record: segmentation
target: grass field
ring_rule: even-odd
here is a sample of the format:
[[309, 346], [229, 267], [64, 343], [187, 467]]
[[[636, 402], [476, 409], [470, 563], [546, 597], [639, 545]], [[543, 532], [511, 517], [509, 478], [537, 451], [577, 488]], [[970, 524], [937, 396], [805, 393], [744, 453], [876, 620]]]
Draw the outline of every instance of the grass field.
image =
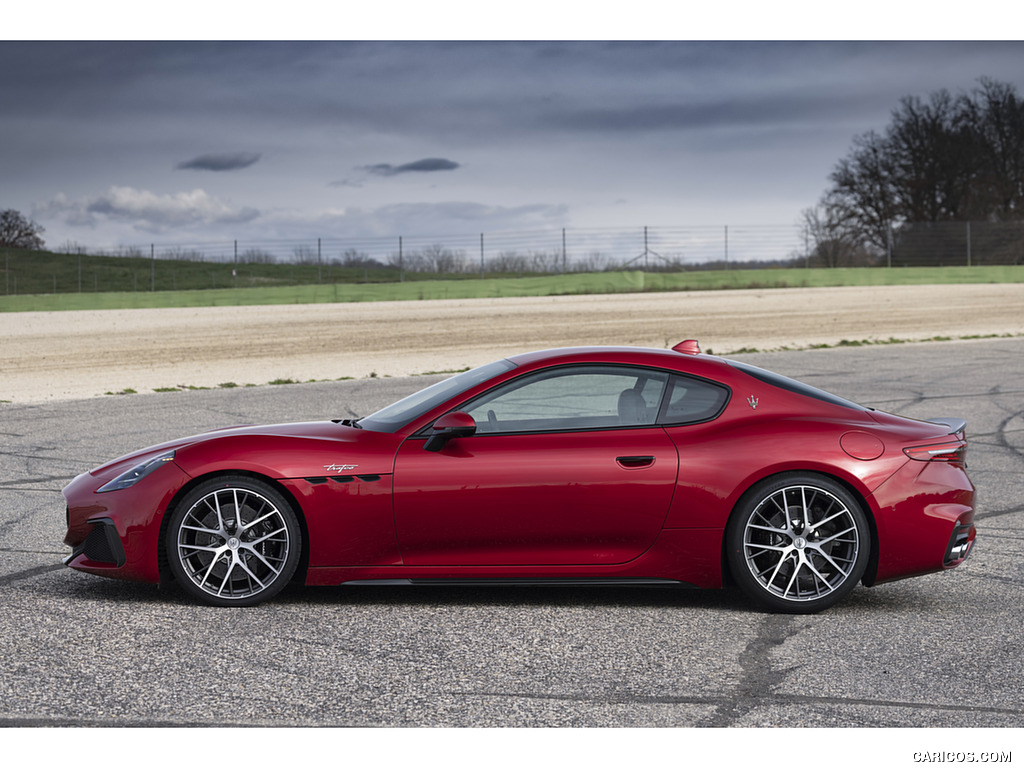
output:
[[[375, 301], [391, 301], [646, 292], [809, 287], [1006, 283], [1024, 283], [1024, 266], [938, 267], [904, 268], [722, 270], [673, 273], [646, 273], [638, 271], [582, 273], [520, 277], [442, 279], [395, 282], [317, 282], [317, 266], [297, 265], [293, 269], [313, 270], [302, 277], [310, 282], [296, 285], [243, 285], [247, 280], [239, 280], [240, 286], [186, 290], [149, 290], [153, 283], [147, 279], [136, 291], [92, 292], [83, 286], [83, 291], [60, 292], [0, 295], [0, 312], [217, 306], [243, 306]], [[229, 276], [231, 265], [200, 264], [205, 269], [226, 267]], [[279, 268], [287, 265], [264, 265]]]

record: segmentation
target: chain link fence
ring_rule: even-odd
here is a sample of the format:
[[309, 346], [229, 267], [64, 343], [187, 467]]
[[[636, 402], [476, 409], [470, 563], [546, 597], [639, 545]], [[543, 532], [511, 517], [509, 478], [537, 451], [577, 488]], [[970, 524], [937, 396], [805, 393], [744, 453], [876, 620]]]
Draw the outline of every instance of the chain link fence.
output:
[[361, 264], [440, 274], [471, 272], [502, 273], [552, 273], [621, 269], [678, 270], [706, 265], [745, 261], [771, 263], [798, 257], [805, 251], [801, 231], [797, 226], [764, 226], [646, 227], [628, 228], [557, 229], [434, 236], [401, 236], [259, 241], [239, 240], [210, 243], [128, 246], [106, 251], [67, 246], [64, 252], [229, 263], [308, 264], [312, 263]]
[[[837, 265], [801, 226], [731, 226], [574, 228], [436, 236], [406, 236], [249, 241], [240, 239], [220, 242], [134, 245], [105, 250], [67, 244], [56, 252], [6, 250], [2, 252], [5, 294], [96, 291], [185, 290], [265, 285], [422, 280], [633, 270], [653, 272], [782, 267], [816, 267]], [[905, 224], [892, 230], [886, 252], [872, 252], [859, 248], [838, 266], [886, 267], [1024, 264], [1024, 222], [996, 223]]]
[[885, 265], [890, 266], [954, 266], [1017, 265], [1024, 264], [1024, 222], [940, 222], [936, 223], [912, 223], [904, 224], [892, 230]]

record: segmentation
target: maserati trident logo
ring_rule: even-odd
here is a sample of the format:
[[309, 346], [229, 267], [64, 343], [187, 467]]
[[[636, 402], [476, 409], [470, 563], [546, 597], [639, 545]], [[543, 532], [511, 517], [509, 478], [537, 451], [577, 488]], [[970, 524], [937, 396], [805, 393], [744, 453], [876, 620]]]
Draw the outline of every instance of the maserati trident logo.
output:
[[329, 464], [322, 467], [329, 472], [336, 472], [340, 473], [349, 470], [353, 470], [359, 466], [355, 464]]
[[747, 402], [748, 402], [752, 409], [756, 409], [760, 400], [752, 395], [747, 398]]

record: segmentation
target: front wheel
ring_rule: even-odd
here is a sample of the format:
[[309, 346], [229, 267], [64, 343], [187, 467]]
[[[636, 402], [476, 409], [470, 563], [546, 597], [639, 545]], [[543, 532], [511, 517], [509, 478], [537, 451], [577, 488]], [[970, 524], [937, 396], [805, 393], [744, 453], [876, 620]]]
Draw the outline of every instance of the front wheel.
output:
[[198, 486], [182, 499], [169, 518], [165, 542], [169, 565], [176, 579], [189, 594], [203, 602], [219, 606], [250, 606], [273, 597], [288, 583], [298, 564], [301, 547], [301, 530], [292, 508], [279, 492], [267, 484], [248, 477], [237, 476], [215, 478]]
[[736, 509], [727, 530], [727, 555], [732, 574], [743, 591], [761, 606], [774, 611], [793, 613], [813, 613], [831, 606], [849, 594], [864, 574], [870, 553], [870, 535], [866, 516], [854, 497], [842, 486], [826, 477], [813, 475], [789, 475], [767, 480], [754, 487]]

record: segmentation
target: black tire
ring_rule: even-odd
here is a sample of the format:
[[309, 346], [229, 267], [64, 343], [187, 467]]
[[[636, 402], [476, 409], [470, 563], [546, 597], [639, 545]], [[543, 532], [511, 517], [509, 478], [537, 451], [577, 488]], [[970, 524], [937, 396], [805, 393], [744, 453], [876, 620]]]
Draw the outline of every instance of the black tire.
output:
[[846, 488], [825, 476], [810, 474], [787, 474], [768, 479], [754, 486], [744, 497], [734, 511], [726, 531], [727, 556], [732, 575], [745, 594], [762, 607], [775, 612], [809, 614], [828, 608], [844, 598], [853, 590], [864, 574], [870, 554], [871, 538], [866, 516], [861, 506]]
[[200, 484], [186, 495], [170, 514], [165, 537], [166, 554], [175, 579], [187, 593], [198, 600], [216, 606], [251, 606], [272, 598], [289, 583], [299, 562], [302, 546], [300, 525], [291, 506], [281, 493], [265, 482], [242, 476], [223, 476]]

